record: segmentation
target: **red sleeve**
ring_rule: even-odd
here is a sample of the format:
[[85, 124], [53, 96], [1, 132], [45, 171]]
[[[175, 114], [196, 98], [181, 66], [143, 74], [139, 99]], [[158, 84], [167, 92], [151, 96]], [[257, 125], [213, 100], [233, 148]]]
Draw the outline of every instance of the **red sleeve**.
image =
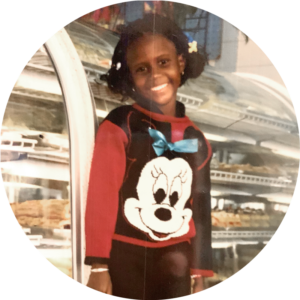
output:
[[86, 255], [85, 264], [92, 264], [93, 262], [106, 263], [109, 257], [111, 248], [112, 237], [114, 233], [117, 216], [119, 199], [119, 191], [122, 184], [126, 166], [126, 157], [125, 150], [128, 140], [124, 131], [118, 126], [107, 120], [101, 124], [97, 133], [91, 168], [87, 199], [87, 203], [85, 221], [86, 247]]
[[211, 270], [205, 270], [195, 269], [191, 269], [190, 271], [191, 275], [201, 275], [203, 277], [212, 277], [214, 276], [214, 272]]

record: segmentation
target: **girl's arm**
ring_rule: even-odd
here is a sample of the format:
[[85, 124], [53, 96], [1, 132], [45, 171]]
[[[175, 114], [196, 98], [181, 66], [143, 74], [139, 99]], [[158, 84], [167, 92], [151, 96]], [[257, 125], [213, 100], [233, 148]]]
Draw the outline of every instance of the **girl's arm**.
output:
[[[117, 216], [119, 199], [119, 193], [124, 177], [126, 162], [125, 148], [128, 141], [125, 132], [118, 126], [106, 119], [101, 125], [97, 133], [93, 157], [91, 167], [88, 191], [85, 222], [86, 244], [86, 254], [85, 263], [94, 267], [98, 264], [107, 265], [109, 261], [112, 239], [114, 233]], [[104, 292], [109, 291], [110, 282], [109, 273], [107, 272], [96, 273], [92, 272], [88, 286]]]
[[207, 277], [213, 276], [212, 265], [212, 258], [211, 235], [211, 202], [210, 191], [211, 187], [210, 178], [210, 160], [208, 160], [205, 166], [196, 172], [195, 177], [195, 183], [193, 195], [193, 218], [195, 226], [196, 232], [196, 236], [192, 240], [192, 251], [193, 255], [192, 260], [192, 268], [191, 273], [194, 275], [199, 275]]
[[213, 276], [212, 265], [211, 231], [211, 211], [210, 188], [211, 187], [210, 180], [210, 159], [207, 164], [202, 169], [197, 172], [196, 179], [196, 186], [193, 196], [193, 215], [196, 232], [196, 236], [192, 240], [192, 255], [193, 253], [191, 273], [193, 277], [193, 294], [204, 290], [204, 286], [203, 277], [209, 277]]
[[203, 289], [204, 291], [204, 284], [203, 277], [201, 276], [197, 277], [192, 279], [193, 293], [197, 293], [202, 291]]

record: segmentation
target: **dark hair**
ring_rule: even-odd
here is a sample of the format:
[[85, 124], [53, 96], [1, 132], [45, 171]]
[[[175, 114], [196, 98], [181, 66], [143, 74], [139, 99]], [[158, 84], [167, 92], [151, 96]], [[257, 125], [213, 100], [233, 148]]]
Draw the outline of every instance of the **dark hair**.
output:
[[120, 39], [115, 49], [112, 59], [112, 65], [105, 77], [109, 87], [112, 92], [121, 94], [126, 97], [130, 97], [135, 99], [135, 93], [133, 90], [133, 82], [126, 61], [126, 55], [129, 45], [146, 33], [160, 34], [174, 43], [178, 55], [183, 55], [186, 63], [184, 72], [181, 76], [181, 85], [184, 84], [187, 79], [198, 77], [204, 69], [205, 61], [204, 57], [198, 52], [189, 53], [189, 42], [187, 37], [184, 33], [181, 28], [168, 18], [157, 14], [146, 14], [143, 19], [139, 19], [131, 23], [126, 26], [122, 25], [119, 29], [121, 33]]

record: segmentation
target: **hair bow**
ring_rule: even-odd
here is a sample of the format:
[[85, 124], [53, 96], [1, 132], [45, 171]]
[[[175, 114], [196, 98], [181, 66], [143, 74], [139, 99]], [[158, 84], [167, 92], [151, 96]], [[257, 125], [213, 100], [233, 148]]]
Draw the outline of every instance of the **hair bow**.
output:
[[157, 130], [149, 128], [148, 130], [150, 135], [154, 141], [152, 145], [154, 150], [157, 155], [158, 156], [162, 155], [164, 152], [168, 150], [183, 153], [194, 153], [198, 151], [198, 140], [196, 139], [189, 139], [183, 140], [173, 143], [168, 143], [163, 133]]

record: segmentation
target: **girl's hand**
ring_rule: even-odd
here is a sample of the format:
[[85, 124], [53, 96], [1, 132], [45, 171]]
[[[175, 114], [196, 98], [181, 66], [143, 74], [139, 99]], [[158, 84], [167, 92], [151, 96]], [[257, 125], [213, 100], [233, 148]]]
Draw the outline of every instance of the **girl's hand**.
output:
[[201, 277], [195, 277], [197, 278], [193, 278], [194, 283], [193, 284], [193, 293], [197, 293], [204, 290], [204, 285], [203, 278]]
[[[112, 295], [112, 285], [110, 275], [108, 271], [103, 271], [105, 272], [91, 272], [87, 285], [89, 287], [93, 289], [107, 294]], [[96, 265], [94, 266], [93, 264], [92, 268], [108, 268], [108, 266], [107, 265], [103, 265], [97, 264], [97, 267]]]

